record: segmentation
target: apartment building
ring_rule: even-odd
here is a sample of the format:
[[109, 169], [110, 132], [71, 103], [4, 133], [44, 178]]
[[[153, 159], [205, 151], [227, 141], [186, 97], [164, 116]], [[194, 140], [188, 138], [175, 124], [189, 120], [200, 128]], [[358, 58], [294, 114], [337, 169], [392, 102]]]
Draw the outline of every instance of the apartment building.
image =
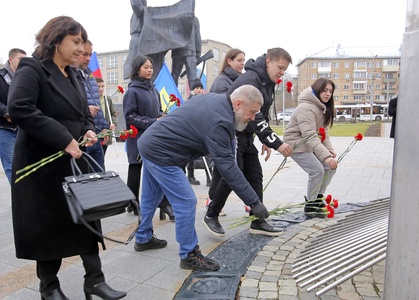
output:
[[298, 89], [298, 94], [317, 79], [323, 77], [332, 79], [336, 85], [334, 96], [335, 104], [369, 104], [373, 103], [382, 104], [387, 104], [390, 99], [394, 98], [397, 93], [400, 75], [400, 65], [401, 51], [400, 47], [385, 47], [341, 48], [339, 45], [335, 48], [328, 48], [320, 52], [304, 58], [296, 65], [298, 70], [297, 83], [293, 86]]

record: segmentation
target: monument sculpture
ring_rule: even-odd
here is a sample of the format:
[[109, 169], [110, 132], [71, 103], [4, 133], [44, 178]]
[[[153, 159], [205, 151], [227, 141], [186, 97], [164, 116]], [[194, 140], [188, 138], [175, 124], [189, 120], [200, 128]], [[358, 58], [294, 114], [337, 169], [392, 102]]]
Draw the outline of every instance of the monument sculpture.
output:
[[157, 77], [162, 67], [166, 53], [171, 49], [173, 61], [172, 75], [177, 85], [177, 82], [184, 63], [186, 67], [188, 81], [191, 82], [197, 78], [196, 71], [196, 64], [200, 61], [201, 49], [201, 41], [199, 25], [199, 21], [195, 16], [194, 12], [195, 8], [195, 0], [181, 0], [173, 5], [161, 7], [149, 7], [146, 0], [131, 0], [131, 5], [133, 12], [130, 23], [130, 29], [131, 37], [128, 55], [124, 65], [124, 78], [129, 78], [129, 74], [131, 70], [131, 64], [134, 58], [140, 53], [149, 56], [153, 61], [154, 65], [153, 80]]

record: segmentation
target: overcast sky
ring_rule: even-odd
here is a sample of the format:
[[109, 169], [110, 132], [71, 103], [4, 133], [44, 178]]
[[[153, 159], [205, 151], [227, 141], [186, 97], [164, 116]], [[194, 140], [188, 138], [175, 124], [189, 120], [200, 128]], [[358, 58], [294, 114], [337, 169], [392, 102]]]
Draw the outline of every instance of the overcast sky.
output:
[[[195, 14], [200, 21], [202, 39], [211, 39], [225, 43], [232, 47], [239, 48], [246, 53], [246, 59], [255, 58], [271, 47], [284, 47], [293, 57], [293, 65], [289, 70], [291, 74], [296, 74], [294, 66], [305, 57], [329, 47], [335, 47], [339, 44], [343, 47], [361, 47], [400, 46], [403, 40], [406, 20], [406, 0], [353, 0], [349, 1], [335, 0], [260, 0], [256, 1], [228, 0], [196, 0]], [[97, 52], [128, 49], [130, 37], [130, 19], [132, 12], [129, 0], [74, 0], [70, 1], [54, 0], [21, 0], [19, 1], [3, 1], [0, 5], [2, 25], [0, 36], [0, 60], [6, 61], [9, 49], [16, 47], [22, 48], [30, 54], [34, 51], [34, 36], [49, 19], [61, 15], [68, 15], [80, 22], [86, 29], [94, 45], [93, 50]], [[177, 0], [148, 0], [148, 6], [162, 6], [174, 4]]]

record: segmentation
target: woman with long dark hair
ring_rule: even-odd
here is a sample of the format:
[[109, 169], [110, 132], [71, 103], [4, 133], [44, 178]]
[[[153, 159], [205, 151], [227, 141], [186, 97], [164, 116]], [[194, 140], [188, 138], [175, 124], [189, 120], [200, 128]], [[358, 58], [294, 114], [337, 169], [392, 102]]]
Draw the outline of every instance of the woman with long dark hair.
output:
[[[152, 80], [153, 72], [153, 61], [149, 56], [139, 55], [133, 60], [128, 87], [123, 98], [123, 111], [127, 129], [132, 125], [139, 129], [136, 138], [131, 138], [126, 140], [126, 146], [129, 166], [128, 171], [127, 185], [132, 191], [136, 197], [138, 204], [141, 176], [142, 162], [138, 152], [137, 143], [139, 137], [143, 134], [145, 130], [160, 118], [163, 117], [163, 113], [160, 100], [160, 96]], [[160, 219], [164, 220], [167, 214], [170, 220], [174, 221], [175, 217], [171, 206], [166, 197], [163, 197], [162, 201], [159, 206], [160, 208]], [[133, 211], [135, 215], [139, 213], [136, 210], [129, 207], [128, 212]]]
[[[284, 134], [284, 142], [293, 145], [297, 144], [304, 139], [308, 140], [292, 151], [291, 157], [308, 175], [308, 181], [306, 199], [306, 204], [304, 210], [308, 217], [324, 217], [325, 215], [322, 210], [324, 206], [322, 199], [327, 187], [330, 183], [336, 171], [337, 166], [336, 155], [329, 137], [326, 130], [332, 127], [335, 112], [333, 94], [336, 86], [332, 80], [325, 78], [319, 78], [309, 87], [304, 90], [298, 97], [298, 105], [292, 115]], [[320, 128], [324, 128], [326, 135], [323, 141], [317, 137]]]

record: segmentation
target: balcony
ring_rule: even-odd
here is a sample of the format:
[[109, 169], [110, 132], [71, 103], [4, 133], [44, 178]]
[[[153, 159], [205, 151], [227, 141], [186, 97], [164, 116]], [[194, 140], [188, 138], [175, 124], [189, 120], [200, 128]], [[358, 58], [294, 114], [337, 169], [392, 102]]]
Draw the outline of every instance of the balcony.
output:
[[383, 65], [382, 68], [382, 72], [387, 72], [391, 73], [395, 72], [399, 72], [399, 66], [397, 65]]
[[363, 95], [367, 94], [367, 89], [355, 89], [352, 91], [354, 95]]
[[382, 78], [382, 82], [385, 84], [395, 84], [397, 81], [397, 79], [395, 78]]

